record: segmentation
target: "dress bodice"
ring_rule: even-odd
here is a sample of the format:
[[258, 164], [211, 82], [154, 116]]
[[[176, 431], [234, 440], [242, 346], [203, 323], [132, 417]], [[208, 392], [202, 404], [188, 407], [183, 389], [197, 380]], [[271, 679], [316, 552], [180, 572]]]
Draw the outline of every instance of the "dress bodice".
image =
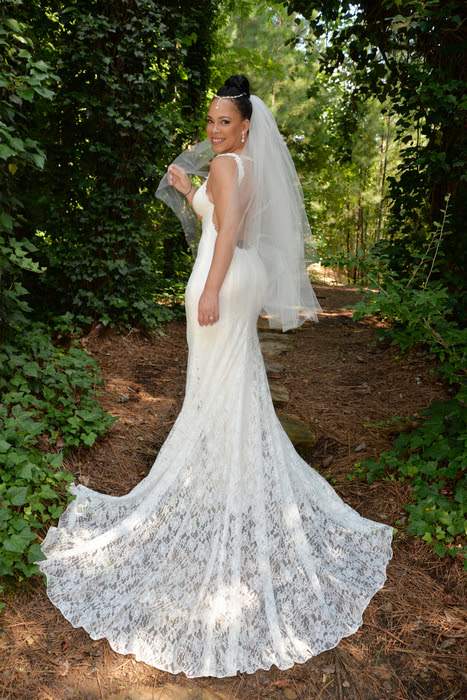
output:
[[212, 216], [212, 212], [214, 208], [214, 204], [209, 200], [206, 190], [207, 178], [202, 184], [196, 191], [193, 197], [192, 202], [192, 206], [197, 215], [202, 217], [203, 221], [208, 215]]

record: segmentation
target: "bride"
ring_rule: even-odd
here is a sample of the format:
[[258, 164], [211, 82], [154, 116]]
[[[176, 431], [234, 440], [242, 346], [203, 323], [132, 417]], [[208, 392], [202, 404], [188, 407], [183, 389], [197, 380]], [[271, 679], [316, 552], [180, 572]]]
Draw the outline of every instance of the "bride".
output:
[[[258, 96], [251, 94], [246, 76], [231, 76], [213, 99], [207, 117], [207, 140], [180, 154], [164, 176], [156, 193], [176, 211], [197, 256], [185, 292], [188, 352], [186, 391], [180, 412], [146, 477], [124, 496], [111, 496], [75, 483], [69, 486], [75, 497], [41, 543], [44, 558], [38, 562], [51, 600], [73, 627], [83, 627], [93, 639], [106, 638], [113, 650], [171, 673], [184, 672], [187, 677], [211, 676], [222, 677], [276, 666], [283, 670], [332, 648], [363, 625], [362, 614], [372, 597], [385, 583], [394, 528], [362, 517], [339, 497], [330, 484], [298, 455], [274, 411], [258, 338], [257, 319], [262, 312], [272, 328], [287, 330], [317, 317], [320, 307], [305, 271], [303, 246], [311, 240], [300, 184], [289, 152], [270, 111]], [[191, 182], [193, 173], [206, 178], [197, 190]], [[195, 240], [197, 218], [202, 220], [201, 237]]]

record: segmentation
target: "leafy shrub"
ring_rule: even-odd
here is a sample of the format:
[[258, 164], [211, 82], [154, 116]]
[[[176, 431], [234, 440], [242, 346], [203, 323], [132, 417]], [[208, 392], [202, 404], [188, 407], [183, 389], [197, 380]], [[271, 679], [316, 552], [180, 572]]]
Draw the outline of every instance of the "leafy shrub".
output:
[[388, 268], [386, 259], [373, 257], [373, 279], [376, 285], [375, 273], [383, 282], [377, 292], [367, 291], [363, 300], [355, 305], [353, 311], [354, 321], [371, 314], [389, 322], [388, 327], [376, 329], [379, 335], [388, 338], [404, 352], [416, 346], [438, 359], [437, 371], [451, 387], [452, 397], [447, 401], [435, 401], [421, 412], [421, 417], [415, 416], [417, 427], [411, 431], [401, 433], [395, 440], [393, 448], [381, 454], [378, 461], [370, 459], [357, 463], [351, 478], [357, 475], [366, 477], [369, 482], [384, 475], [410, 480], [414, 502], [406, 506], [409, 516], [408, 531], [430, 543], [437, 554], [456, 556], [461, 548], [466, 555], [467, 549], [462, 546], [462, 534], [466, 535], [466, 486], [465, 466], [467, 462], [467, 390], [465, 381], [467, 344], [467, 329], [458, 327], [452, 319], [454, 299], [439, 281], [429, 282], [444, 231], [449, 200], [448, 195], [445, 216], [429, 238], [426, 250], [418, 254], [409, 277], [401, 280]]
[[449, 401], [435, 401], [419, 415], [408, 418], [411, 426], [416, 422], [418, 427], [399, 434], [390, 450], [383, 452], [377, 461], [369, 459], [358, 462], [349, 478], [364, 477], [370, 483], [380, 478], [395, 478], [401, 480], [410, 480], [414, 502], [406, 505], [405, 510], [409, 513], [407, 531], [431, 544], [435, 552], [440, 556], [449, 555], [454, 557], [463, 552], [467, 569], [467, 548], [462, 546], [462, 535], [465, 535], [467, 520], [467, 477], [464, 470], [467, 459], [467, 408], [464, 403], [456, 398]]
[[0, 220], [0, 324], [3, 334], [6, 326], [25, 322], [29, 306], [25, 298], [27, 291], [24, 285], [24, 272], [44, 272], [31, 255], [38, 249], [32, 241], [18, 235], [17, 230], [24, 222], [24, 205], [22, 188], [17, 181], [23, 171], [36, 173], [44, 167], [45, 153], [39, 142], [31, 137], [25, 118], [26, 106], [51, 99], [55, 93], [49, 88], [57, 78], [47, 63], [37, 58], [29, 27], [26, 23], [17, 21], [13, 16], [18, 5], [9, 0], [0, 6], [0, 42], [3, 58], [0, 63]]
[[451, 297], [446, 288], [439, 282], [433, 283], [424, 289], [407, 288], [405, 283], [388, 274], [383, 286], [378, 293], [373, 293], [353, 307], [353, 319], [358, 320], [370, 314], [390, 323], [389, 328], [377, 328], [378, 337], [388, 338], [404, 352], [417, 346], [435, 356], [439, 362], [438, 372], [450, 383], [458, 382], [466, 365], [467, 330], [459, 328], [449, 317], [451, 308]]
[[[48, 159], [39, 177], [23, 172], [22, 183], [29, 204], [25, 235], [36, 242], [39, 262], [47, 269], [44, 275], [31, 277], [29, 288], [40, 319], [44, 318], [41, 302], [45, 297], [51, 316], [72, 313], [74, 325], [89, 319], [107, 325], [154, 328], [174, 317], [167, 305], [156, 302], [161, 280], [160, 270], [178, 251], [183, 239], [161, 228], [154, 214], [155, 190], [171, 158], [195, 138], [198, 126], [195, 116], [204, 100], [212, 38], [209, 29], [217, 13], [217, 0], [200, 6], [142, 0], [103, 3], [96, 0], [82, 0], [78, 3], [58, 3], [53, 17], [42, 8], [34, 14], [26, 6], [22, 11], [32, 18], [33, 28], [59, 77], [55, 99], [30, 121], [41, 138]], [[153, 255], [157, 247], [161, 257]]]
[[67, 484], [73, 480], [73, 475], [62, 468], [63, 456], [69, 448], [85, 445], [90, 446], [117, 419], [104, 411], [96, 400], [96, 389], [103, 383], [96, 361], [75, 344], [67, 350], [52, 345], [46, 324], [36, 323], [28, 326], [28, 332], [4, 343], [0, 350], [0, 392], [2, 396], [0, 407], [0, 462], [2, 473], [0, 488], [0, 537], [2, 544], [0, 555], [0, 576], [20, 580], [39, 572], [35, 562], [42, 557], [36, 536], [49, 521], [58, 517], [72, 497], [66, 489]]

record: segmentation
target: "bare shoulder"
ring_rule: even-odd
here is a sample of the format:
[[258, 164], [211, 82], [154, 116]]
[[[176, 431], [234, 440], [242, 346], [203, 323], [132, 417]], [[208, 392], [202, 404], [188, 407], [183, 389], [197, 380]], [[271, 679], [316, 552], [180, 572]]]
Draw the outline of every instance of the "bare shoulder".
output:
[[217, 183], [227, 183], [237, 176], [237, 165], [235, 157], [229, 156], [224, 156], [220, 153], [212, 159], [209, 170], [210, 180], [213, 180]]

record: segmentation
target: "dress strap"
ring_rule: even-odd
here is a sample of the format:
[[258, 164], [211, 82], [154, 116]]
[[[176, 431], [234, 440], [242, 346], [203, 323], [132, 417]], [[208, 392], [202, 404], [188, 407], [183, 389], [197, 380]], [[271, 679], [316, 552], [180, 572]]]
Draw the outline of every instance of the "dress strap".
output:
[[240, 156], [237, 154], [233, 152], [229, 152], [225, 153], [217, 154], [216, 157], [225, 156], [233, 156], [235, 159], [237, 163], [239, 171], [239, 181], [241, 181], [243, 177], [244, 173], [244, 168], [243, 163]]

